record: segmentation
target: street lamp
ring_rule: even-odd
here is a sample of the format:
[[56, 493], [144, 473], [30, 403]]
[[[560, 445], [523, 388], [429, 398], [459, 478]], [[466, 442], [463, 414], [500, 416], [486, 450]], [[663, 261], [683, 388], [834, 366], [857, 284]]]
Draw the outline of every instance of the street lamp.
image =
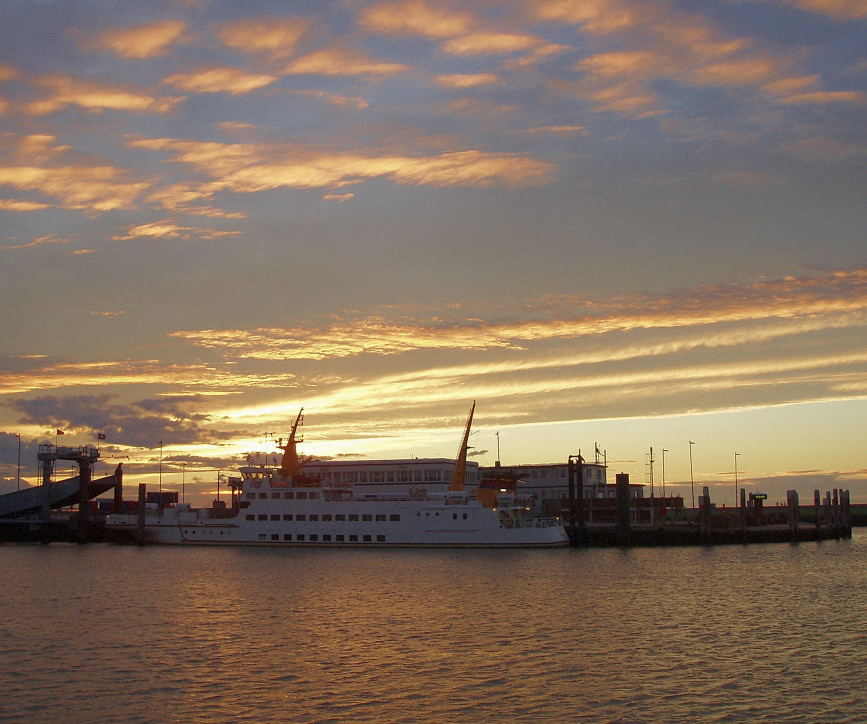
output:
[[665, 448], [662, 451], [662, 482], [663, 498], [667, 497], [666, 496], [665, 483], [665, 453], [668, 452]]
[[737, 459], [740, 453], [735, 452], [734, 455], [735, 477], [735, 502], [734, 504], [736, 508], [738, 505], [738, 478]]

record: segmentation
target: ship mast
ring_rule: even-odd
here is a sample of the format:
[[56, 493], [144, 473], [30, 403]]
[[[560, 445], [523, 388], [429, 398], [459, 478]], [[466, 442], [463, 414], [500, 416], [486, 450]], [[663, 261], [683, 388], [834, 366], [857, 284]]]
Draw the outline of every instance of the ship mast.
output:
[[468, 447], [468, 443], [475, 405], [475, 400], [470, 409], [461, 446], [455, 464], [449, 490], [452, 491], [461, 491], [465, 490], [466, 467]]
[[298, 427], [302, 420], [303, 406], [297, 416], [293, 424], [289, 439], [287, 441], [286, 445], [278, 445], [284, 452], [281, 463], [281, 477], [287, 477], [297, 475], [300, 471], [300, 467], [296, 448], [297, 442], [303, 442], [296, 437]]

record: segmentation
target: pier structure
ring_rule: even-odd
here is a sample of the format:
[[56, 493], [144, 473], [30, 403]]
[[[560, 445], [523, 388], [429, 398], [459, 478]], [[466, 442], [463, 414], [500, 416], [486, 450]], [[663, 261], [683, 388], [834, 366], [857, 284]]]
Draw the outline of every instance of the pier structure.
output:
[[[684, 509], [682, 501], [668, 508], [659, 505], [660, 499], [631, 497], [629, 490], [629, 475], [617, 474], [617, 497], [615, 510], [608, 499], [585, 499], [571, 484], [569, 506], [564, 511], [563, 518], [573, 546], [704, 545], [731, 543], [756, 543], [851, 538], [853, 519], [848, 490], [832, 490], [821, 497], [818, 489], [814, 493], [814, 505], [806, 508], [800, 505], [797, 491], [788, 491], [786, 505], [770, 508], [764, 506], [767, 495], [759, 493], [746, 494], [742, 488], [738, 507], [718, 509], [711, 501], [710, 489], [705, 485], [698, 500], [698, 509]], [[580, 471], [580, 455], [574, 467]]]
[[[66, 540], [71, 537], [79, 542], [88, 541], [90, 516], [89, 505], [91, 500], [113, 488], [115, 510], [119, 511], [122, 503], [122, 466], [118, 465], [112, 475], [97, 479], [93, 478], [94, 466], [100, 456], [99, 450], [90, 446], [76, 447], [66, 447], [46, 443], [39, 446], [38, 457], [41, 468], [41, 485], [20, 490], [0, 496], [0, 540]], [[56, 465], [58, 460], [67, 460], [77, 463], [79, 470], [78, 475], [64, 480], [53, 481]], [[75, 519], [60, 521], [52, 517], [52, 510], [78, 505], [78, 513]]]

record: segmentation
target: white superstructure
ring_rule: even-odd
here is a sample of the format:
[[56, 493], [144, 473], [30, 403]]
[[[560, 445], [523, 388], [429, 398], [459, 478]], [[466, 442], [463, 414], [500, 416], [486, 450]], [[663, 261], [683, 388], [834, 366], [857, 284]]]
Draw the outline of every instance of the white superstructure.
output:
[[[498, 496], [495, 507], [487, 507], [468, 495], [464, 486], [467, 434], [457, 461], [450, 461], [453, 471], [449, 491], [429, 493], [422, 485], [394, 493], [360, 494], [347, 481], [324, 480], [299, 465], [295, 445], [300, 413], [284, 450], [281, 468], [261, 464], [240, 467], [240, 478], [232, 478], [233, 508], [190, 509], [186, 504], [163, 510], [145, 510], [140, 519], [138, 513], [109, 515], [105, 523], [109, 529], [125, 531], [148, 542], [174, 544], [314, 546], [492, 547], [555, 547], [568, 545], [568, 537], [558, 518], [529, 518], [526, 509], [510, 492]], [[471, 410], [467, 432], [472, 419]]]

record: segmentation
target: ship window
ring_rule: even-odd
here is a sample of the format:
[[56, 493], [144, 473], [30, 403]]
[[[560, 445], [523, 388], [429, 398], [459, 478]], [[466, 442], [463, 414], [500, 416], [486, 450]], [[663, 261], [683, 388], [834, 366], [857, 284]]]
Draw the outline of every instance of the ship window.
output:
[[331, 521], [332, 519], [332, 515], [330, 514], [323, 514], [322, 516], [322, 520], [325, 521]]
[[319, 519], [319, 515], [317, 514], [312, 514], [309, 516], [309, 520], [312, 521], [318, 521]]
[[305, 539], [305, 538], [304, 534], [298, 534], [296, 538], [297, 541], [304, 541]]
[[308, 494], [304, 491], [299, 491], [297, 494], [297, 499], [306, 499]]
[[309, 498], [312, 499], [318, 499], [319, 497], [319, 493], [314, 491], [309, 493]]
[[367, 483], [368, 481], [368, 473], [365, 471], [359, 474], [360, 476], [360, 482], [363, 483]]
[[400, 515], [398, 514], [391, 514], [389, 518], [390, 521], [400, 521]]
[[318, 541], [318, 535], [316, 534], [311, 534], [310, 539], [312, 541]]
[[344, 521], [347, 519], [346, 518], [345, 514], [335, 514], [335, 521]]
[[393, 471], [386, 471], [386, 482], [390, 483], [394, 483], [395, 481], [395, 472]]
[[283, 520], [286, 521], [292, 521], [293, 519], [293, 514], [284, 514], [283, 516]]
[[291, 541], [291, 534], [284, 534], [283, 539], [285, 541]]
[[463, 519], [467, 519], [467, 513], [463, 513]]
[[371, 472], [371, 482], [375, 483], [379, 482], [383, 482], [383, 474], [381, 471]]
[[457, 514], [455, 513], [453, 513], [453, 520], [457, 520]]
[[404, 471], [399, 471], [398, 476], [399, 482], [410, 482], [410, 475], [409, 471], [402, 470]]
[[423, 481], [422, 472], [421, 470], [415, 470], [413, 475], [414, 481], [415, 482], [421, 482]]
[[281, 498], [281, 492], [273, 492], [271, 497], [274, 499], [278, 499]]
[[260, 492], [258, 496], [260, 499], [264, 499], [267, 498], [267, 493], [263, 492]]
[[377, 542], [385, 542], [385, 536], [380, 534], [381, 535], [377, 535]]
[[271, 540], [274, 541], [279, 541], [279, 534], [272, 534], [271, 536]]
[[322, 540], [327, 543], [331, 541], [331, 537], [327, 532], [326, 534], [322, 536]]
[[247, 514], [246, 516], [246, 520], [255, 520], [255, 515], [251, 514]]
[[372, 538], [371, 539], [371, 535], [364, 535], [363, 537], [363, 541], [366, 542], [371, 542]]
[[262, 533], [258, 535], [258, 539], [262, 541], [265, 541], [266, 539], [266, 534]]
[[386, 519], [386, 515], [384, 514], [377, 514], [375, 518], [377, 522], [378, 521], [385, 521]]
[[286, 491], [284, 494], [284, 498], [287, 499], [294, 499], [294, 491]]
[[303, 514], [298, 514], [296, 517], [296, 521], [302, 521], [306, 520], [306, 516]]
[[373, 520], [373, 518], [371, 514], [363, 514], [362, 517], [362, 521], [368, 522]]
[[258, 520], [262, 521], [267, 520], [267, 515], [261, 514], [259, 515], [258, 516]]
[[349, 536], [349, 541], [352, 542], [357, 542], [358, 540], [358, 536], [353, 534]]
[[350, 520], [348, 521], [357, 521], [359, 520], [359, 516], [356, 514], [350, 514], [348, 519]]
[[344, 542], [345, 540], [345, 536], [342, 534], [337, 534], [336, 537], [336, 541], [340, 542]]
[[278, 514], [272, 514], [271, 516], [271, 520], [274, 521], [279, 521], [280, 519], [280, 515]]
[[247, 499], [255, 499], [256, 495], [254, 492], [250, 492], [246, 494]]

